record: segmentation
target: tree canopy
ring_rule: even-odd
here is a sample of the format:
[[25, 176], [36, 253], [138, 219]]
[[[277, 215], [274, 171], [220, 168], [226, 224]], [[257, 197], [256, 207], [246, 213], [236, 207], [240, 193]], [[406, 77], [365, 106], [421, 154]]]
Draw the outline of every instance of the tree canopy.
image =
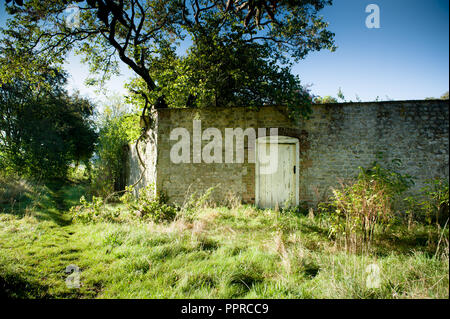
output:
[[[327, 25], [318, 14], [321, 9], [331, 4], [331, 0], [211, 0], [91, 0], [83, 1], [51, 0], [40, 1], [9, 1], [8, 12], [12, 16], [3, 32], [2, 46], [6, 54], [2, 64], [1, 81], [6, 82], [16, 73], [26, 68], [31, 75], [38, 66], [51, 64], [56, 65], [63, 63], [65, 57], [72, 49], [83, 55], [96, 79], [100, 83], [119, 71], [119, 60], [129, 66], [139, 78], [141, 85], [132, 85], [145, 100], [144, 112], [150, 103], [156, 107], [195, 105], [199, 106], [236, 105], [243, 101], [252, 101], [256, 104], [261, 103], [291, 104], [305, 102], [305, 92], [300, 85], [299, 79], [290, 73], [290, 61], [298, 61], [311, 51], [325, 49], [334, 50], [333, 33], [327, 30]], [[191, 41], [192, 45], [187, 55], [182, 57], [175, 56], [175, 45], [183, 41]], [[76, 16], [67, 12], [68, 5], [76, 5]]]
[[43, 79], [39, 86], [23, 79], [17, 78], [0, 87], [0, 167], [2, 171], [19, 173], [21, 175], [44, 178], [64, 177], [69, 164], [74, 161], [76, 162], [83, 161], [87, 163], [93, 153], [97, 135], [94, 129], [92, 119], [93, 105], [87, 100], [76, 95], [69, 95], [65, 90], [66, 74], [51, 69], [46, 74], [42, 75]]

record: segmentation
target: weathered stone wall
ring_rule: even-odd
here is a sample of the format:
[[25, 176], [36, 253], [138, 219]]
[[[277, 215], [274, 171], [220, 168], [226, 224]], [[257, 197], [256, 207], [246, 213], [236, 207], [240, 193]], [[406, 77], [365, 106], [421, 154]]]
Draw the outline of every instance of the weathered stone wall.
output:
[[[147, 134], [146, 138], [138, 143], [139, 151], [139, 155], [136, 151], [136, 143], [130, 144], [129, 147], [129, 153], [127, 164], [127, 171], [129, 172], [127, 182], [128, 185], [133, 185], [137, 183], [134, 189], [134, 195], [139, 197], [139, 191], [143, 186], [153, 185], [155, 186], [154, 190], [156, 191], [157, 171], [157, 167], [156, 163], [157, 159], [157, 137], [156, 130], [152, 129]], [[142, 160], [145, 164], [145, 171], [140, 162], [139, 156], [140, 154]]]
[[448, 178], [449, 150], [449, 112], [448, 101], [407, 101], [403, 102], [390, 102], [324, 105], [315, 107], [313, 117], [309, 120], [304, 122], [304, 129], [307, 135], [306, 144], [303, 150], [300, 181], [301, 187], [300, 193], [306, 201], [316, 201], [322, 199], [329, 190], [330, 186], [336, 185], [339, 179], [356, 176], [359, 166], [367, 167], [371, 162], [377, 160], [377, 154], [384, 153], [384, 162], [390, 162], [394, 159], [399, 159], [402, 163], [401, 171], [416, 178], [416, 183], [411, 192], [416, 191], [421, 188], [426, 180], [430, 178]]
[[[157, 169], [159, 178], [157, 183], [158, 187], [166, 193], [171, 200], [178, 203], [182, 203], [186, 196], [196, 191], [201, 194], [211, 187], [216, 187], [214, 194], [224, 196], [236, 197], [246, 202], [253, 202], [255, 197], [255, 163], [248, 163], [247, 139], [245, 143], [245, 160], [243, 164], [234, 163], [208, 164], [204, 163], [174, 164], [170, 162], [170, 150], [177, 141], [170, 141], [169, 137], [172, 130], [179, 127], [184, 127], [190, 132], [192, 144], [193, 120], [201, 120], [202, 129], [213, 127], [219, 129], [225, 140], [225, 128], [240, 128], [245, 129], [251, 127], [256, 128], [270, 126], [285, 126], [290, 125], [286, 117], [274, 108], [264, 108], [260, 111], [237, 108], [227, 109], [196, 109], [160, 110], [158, 115], [159, 127], [158, 135], [160, 140], [158, 151], [158, 164]], [[221, 158], [225, 159], [225, 147]], [[202, 146], [206, 145], [209, 141], [203, 141]]]
[[[192, 145], [193, 119], [201, 120], [202, 130], [210, 127], [219, 128], [225, 140], [225, 128], [279, 128], [279, 135], [298, 137], [300, 141], [300, 200], [313, 203], [323, 199], [330, 191], [330, 187], [338, 185], [339, 180], [354, 177], [358, 172], [358, 166], [367, 166], [377, 158], [377, 153], [385, 153], [384, 160], [400, 159], [403, 164], [402, 171], [416, 177], [416, 185], [413, 191], [421, 187], [426, 179], [435, 177], [448, 178], [449, 144], [449, 108], [448, 101], [429, 100], [431, 101], [400, 101], [369, 103], [351, 103], [320, 105], [315, 105], [310, 119], [295, 123], [288, 119], [283, 111], [274, 107], [263, 107], [258, 110], [242, 108], [206, 109], [163, 109], [157, 111], [155, 132], [158, 140], [148, 147], [147, 155], [148, 171], [152, 165], [156, 169], [148, 173], [147, 182], [156, 181], [157, 189], [166, 193], [171, 201], [182, 204], [187, 195], [195, 191], [201, 193], [212, 187], [216, 187], [217, 200], [232, 195], [245, 202], [254, 203], [255, 195], [255, 164], [247, 162], [247, 155], [244, 163], [222, 164], [191, 163], [173, 164], [170, 160], [170, 149], [176, 142], [169, 139], [170, 133], [174, 128], [185, 127], [190, 133]], [[203, 141], [202, 146], [206, 145], [210, 141]]]

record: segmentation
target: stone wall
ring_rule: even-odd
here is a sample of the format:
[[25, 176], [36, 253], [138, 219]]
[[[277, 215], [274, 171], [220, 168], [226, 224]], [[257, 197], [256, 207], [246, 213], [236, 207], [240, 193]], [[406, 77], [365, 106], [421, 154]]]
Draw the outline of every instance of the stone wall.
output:
[[425, 181], [430, 178], [448, 178], [449, 146], [449, 112], [448, 101], [406, 101], [404, 102], [389, 102], [350, 104], [339, 104], [319, 106], [315, 107], [313, 116], [309, 121], [305, 121], [304, 129], [307, 135], [305, 139], [307, 142], [303, 150], [301, 175], [300, 180], [301, 187], [300, 191], [306, 201], [317, 201], [324, 197], [329, 191], [330, 186], [336, 185], [339, 179], [348, 178], [356, 176], [359, 166], [366, 167], [372, 162], [377, 160], [377, 154], [383, 153], [384, 162], [389, 162], [398, 158], [402, 163], [402, 171], [416, 178], [416, 183], [410, 192], [414, 192], [422, 187]]
[[[401, 160], [404, 172], [416, 177], [416, 185], [411, 191], [415, 191], [421, 187], [426, 179], [438, 177], [448, 178], [449, 144], [449, 108], [448, 101], [431, 100], [427, 101], [401, 101], [366, 103], [351, 103], [315, 105], [312, 116], [307, 120], [296, 122], [291, 121], [282, 109], [269, 106], [257, 109], [239, 108], [197, 109], [162, 109], [157, 111], [154, 134], [156, 138], [154, 142], [148, 144], [146, 153], [147, 169], [152, 166], [145, 182], [155, 182], [159, 191], [163, 191], [172, 202], [182, 204], [188, 194], [195, 192], [201, 193], [212, 187], [216, 187], [217, 200], [230, 196], [238, 197], [244, 202], [253, 203], [255, 199], [255, 164], [247, 162], [247, 155], [244, 163], [222, 164], [191, 163], [173, 164], [170, 160], [170, 149], [176, 142], [169, 139], [170, 133], [174, 128], [185, 127], [190, 133], [192, 144], [193, 119], [201, 120], [202, 130], [211, 127], [218, 128], [225, 137], [225, 128], [279, 128], [279, 135], [297, 137], [300, 141], [300, 201], [314, 203], [325, 198], [330, 192], [330, 187], [338, 185], [339, 180], [351, 178], [357, 175], [359, 166], [366, 166], [377, 159], [377, 154], [384, 153], [384, 161]], [[136, 170], [135, 163], [131, 172]], [[203, 141], [204, 146], [209, 141]]]
[[[138, 143], [139, 150], [139, 154], [136, 151], [136, 143], [131, 144], [128, 146], [129, 150], [129, 156], [126, 164], [128, 175], [127, 185], [132, 185], [136, 184], [134, 191], [134, 196], [139, 196], [139, 191], [143, 186], [154, 185], [154, 190], [156, 193], [157, 171], [157, 167], [156, 163], [157, 159], [157, 141], [156, 126], [153, 129], [148, 131], [146, 138]], [[140, 161], [139, 156], [145, 164], [145, 171]]]

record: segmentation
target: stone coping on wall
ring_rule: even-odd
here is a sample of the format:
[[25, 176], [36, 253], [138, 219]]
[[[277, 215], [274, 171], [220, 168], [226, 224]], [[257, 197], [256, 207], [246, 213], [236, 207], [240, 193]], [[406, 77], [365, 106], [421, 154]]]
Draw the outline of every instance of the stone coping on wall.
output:
[[[382, 105], [386, 105], [411, 104], [416, 105], [418, 104], [426, 106], [428, 105], [432, 106], [436, 104], [449, 104], [449, 100], [435, 99], [429, 99], [425, 100], [400, 100], [378, 101], [347, 102], [331, 103], [322, 103], [312, 104], [312, 107], [330, 107], [353, 106], [371, 106], [375, 104]], [[250, 110], [258, 110], [262, 108], [287, 108], [286, 106], [274, 105], [265, 105], [261, 106], [252, 106], [248, 107], [244, 106], [223, 106], [200, 108], [193, 107], [189, 108], [164, 108], [152, 109], [151, 112], [161, 113], [164, 112], [179, 112], [197, 110], [201, 111], [205, 110], [218, 109], [234, 109], [232, 108], [240, 109], [247, 108]]]

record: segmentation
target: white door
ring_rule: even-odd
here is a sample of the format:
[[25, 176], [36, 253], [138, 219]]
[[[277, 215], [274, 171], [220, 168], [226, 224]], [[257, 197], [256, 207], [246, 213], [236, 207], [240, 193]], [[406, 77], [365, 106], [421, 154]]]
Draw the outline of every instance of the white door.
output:
[[257, 139], [256, 166], [256, 204], [262, 208], [281, 208], [287, 206], [298, 205], [298, 149], [299, 144], [297, 139], [285, 137], [269, 137]]

